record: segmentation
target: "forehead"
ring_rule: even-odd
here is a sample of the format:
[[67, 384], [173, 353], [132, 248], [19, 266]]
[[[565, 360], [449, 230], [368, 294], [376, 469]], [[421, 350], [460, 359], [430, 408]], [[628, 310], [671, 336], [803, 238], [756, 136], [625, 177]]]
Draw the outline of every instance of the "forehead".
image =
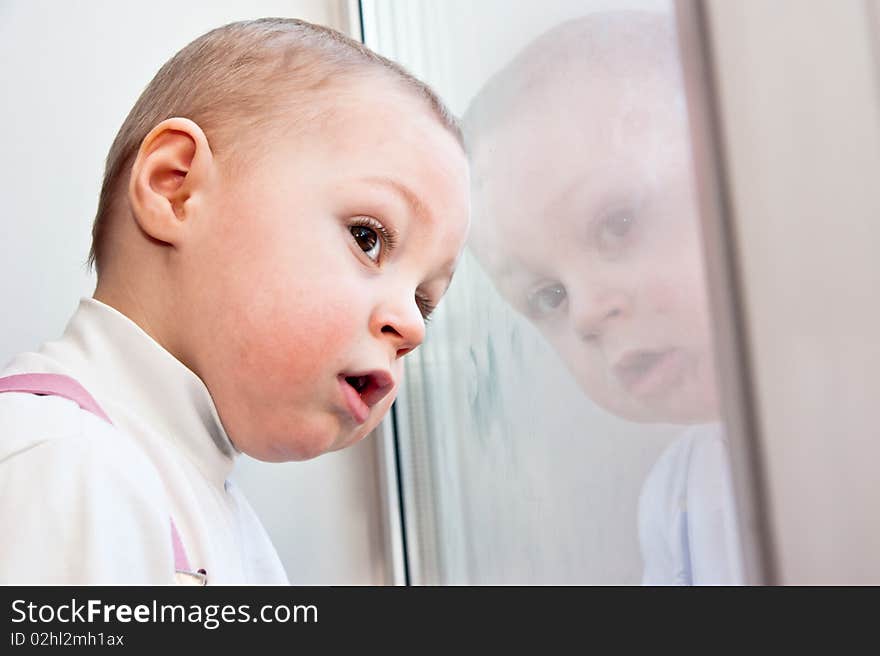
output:
[[657, 150], [670, 135], [681, 130], [685, 107], [679, 95], [657, 75], [645, 73], [635, 77], [625, 78], [599, 74], [575, 81], [561, 75], [549, 82], [511, 99], [509, 107], [497, 107], [498, 113], [484, 118], [474, 137], [475, 148], [473, 153], [474, 175], [477, 180], [510, 176], [532, 176], [542, 171], [546, 177], [555, 176], [563, 169], [589, 173], [602, 170], [610, 159], [643, 158]]
[[327, 118], [317, 135], [323, 143], [361, 155], [370, 155], [365, 149], [393, 156], [395, 161], [406, 156], [418, 157], [431, 148], [442, 158], [464, 159], [463, 150], [453, 135], [426, 100], [400, 82], [376, 75], [339, 85], [325, 97]]
[[498, 121], [484, 120], [484, 132], [475, 134], [472, 153], [475, 205], [483, 205], [493, 218], [501, 218], [498, 206], [527, 204], [522, 208], [529, 212], [546, 207], [551, 198], [558, 197], [562, 190], [576, 183], [582, 196], [609, 190], [622, 177], [637, 185], [640, 177], [652, 178], [670, 158], [680, 158], [688, 143], [683, 105], [676, 93], [655, 76], [645, 74], [636, 79], [623, 79], [599, 75], [582, 84], [552, 84], [516, 101], [514, 109], [501, 115]]
[[444, 225], [442, 218], [451, 214], [465, 216], [469, 213], [469, 166], [463, 150], [456, 139], [425, 102], [392, 84], [380, 85], [357, 85], [341, 90], [333, 101], [332, 117], [317, 135], [319, 148], [326, 159], [332, 162], [334, 176], [342, 185], [348, 180], [363, 180], [397, 194], [429, 222]]
[[[331, 88], [295, 100], [287, 110], [291, 120], [283, 120], [273, 129], [264, 130], [260, 137], [261, 147], [255, 158], [245, 160], [250, 166], [248, 172], [276, 179], [281, 185], [307, 177], [316, 183], [319, 177], [324, 184], [341, 184], [353, 178], [388, 178], [400, 183], [427, 210], [436, 213], [435, 205], [444, 205], [451, 211], [469, 209], [469, 165], [460, 144], [426, 102], [400, 84], [382, 75], [370, 75], [365, 78], [336, 80]], [[242, 174], [242, 167], [230, 167], [230, 174]]]
[[561, 245], [571, 242], [572, 232], [582, 229], [589, 217], [620, 203], [630, 203], [662, 184], [669, 170], [688, 162], [688, 138], [684, 110], [679, 91], [665, 76], [644, 71], [635, 77], [593, 75], [589, 81], [552, 83], [515, 102], [515, 108], [498, 121], [484, 121], [489, 127], [484, 134], [475, 134], [473, 160], [474, 242], [487, 265], [494, 270], [510, 268], [510, 258], [536, 256], [549, 247], [557, 258]]
[[259, 172], [248, 185], [254, 193], [269, 191], [283, 209], [291, 189], [308, 194], [313, 202], [334, 212], [372, 214], [401, 237], [396, 252], [407, 261], [425, 269], [425, 279], [446, 280], [456, 262], [469, 226], [470, 209], [469, 168], [462, 147], [427, 104], [395, 84], [372, 80], [367, 83], [338, 84], [331, 97], [321, 98], [320, 113], [314, 105], [309, 112], [318, 117], [304, 128], [276, 132], [265, 154], [258, 162]]

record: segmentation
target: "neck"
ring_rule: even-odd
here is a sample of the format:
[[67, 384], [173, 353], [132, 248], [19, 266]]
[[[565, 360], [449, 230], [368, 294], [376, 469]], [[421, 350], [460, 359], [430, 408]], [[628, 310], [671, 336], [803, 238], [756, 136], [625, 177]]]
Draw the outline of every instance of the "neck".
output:
[[161, 285], [152, 285], [147, 292], [124, 276], [100, 275], [93, 298], [113, 308], [130, 319], [154, 340], [179, 360], [182, 360], [168, 330], [166, 328], [165, 318], [168, 312], [161, 302], [167, 299], [161, 290]]

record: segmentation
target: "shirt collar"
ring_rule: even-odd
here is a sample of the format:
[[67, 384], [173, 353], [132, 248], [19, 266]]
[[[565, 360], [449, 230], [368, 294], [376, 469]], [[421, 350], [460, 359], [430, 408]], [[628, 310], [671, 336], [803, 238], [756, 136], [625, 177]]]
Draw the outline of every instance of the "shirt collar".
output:
[[41, 352], [65, 366], [95, 398], [117, 426], [124, 430], [136, 432], [140, 426], [147, 425], [150, 431], [159, 433], [183, 451], [209, 480], [221, 487], [233, 469], [236, 450], [223, 427], [210, 393], [200, 378], [127, 317], [113, 308], [93, 298], [82, 298], [61, 339], [45, 344]]

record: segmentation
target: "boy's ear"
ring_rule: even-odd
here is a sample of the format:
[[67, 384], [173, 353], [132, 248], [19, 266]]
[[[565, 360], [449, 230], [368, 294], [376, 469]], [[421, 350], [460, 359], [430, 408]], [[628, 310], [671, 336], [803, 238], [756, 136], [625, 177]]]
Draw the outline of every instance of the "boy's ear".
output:
[[129, 198], [135, 220], [144, 232], [155, 240], [172, 245], [178, 245], [184, 234], [183, 230], [196, 209], [198, 197], [210, 179], [214, 164], [213, 157], [206, 136], [200, 127], [190, 119], [176, 117], [164, 120], [153, 128], [143, 140], [132, 167], [129, 185]]

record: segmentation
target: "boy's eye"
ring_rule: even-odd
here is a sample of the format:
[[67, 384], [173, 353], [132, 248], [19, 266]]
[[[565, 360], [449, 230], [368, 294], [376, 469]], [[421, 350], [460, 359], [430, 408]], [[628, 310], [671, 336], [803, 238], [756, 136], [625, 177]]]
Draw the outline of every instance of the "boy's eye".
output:
[[358, 245], [372, 260], [377, 261], [379, 257], [381, 248], [381, 241], [378, 234], [374, 229], [367, 226], [360, 225], [350, 226], [350, 231]]
[[600, 221], [598, 237], [599, 245], [602, 250], [610, 250], [619, 245], [625, 240], [631, 231], [635, 222], [634, 214], [629, 211], [620, 211], [609, 214]]
[[566, 298], [567, 294], [565, 289], [561, 284], [555, 283], [543, 287], [527, 295], [527, 302], [529, 313], [534, 317], [541, 318], [552, 312], [562, 304]]
[[388, 229], [378, 220], [369, 216], [359, 216], [350, 221], [349, 230], [361, 250], [375, 263], [386, 259], [394, 249], [397, 243], [397, 233], [392, 229]]

